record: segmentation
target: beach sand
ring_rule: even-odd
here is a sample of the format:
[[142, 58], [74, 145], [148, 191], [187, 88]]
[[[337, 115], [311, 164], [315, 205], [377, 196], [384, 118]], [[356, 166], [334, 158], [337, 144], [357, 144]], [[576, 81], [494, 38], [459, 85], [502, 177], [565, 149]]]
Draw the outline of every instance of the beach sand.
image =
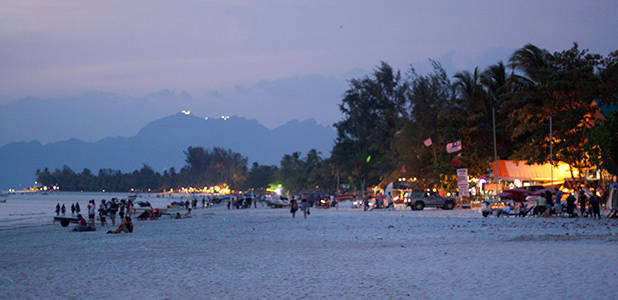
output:
[[604, 220], [552, 218], [482, 218], [476, 210], [377, 211], [367, 212], [356, 209], [323, 210], [315, 209], [307, 220], [298, 215], [292, 220], [287, 209], [257, 209], [229, 210], [220, 207], [196, 210], [193, 218], [177, 220], [167, 217], [154, 221], [136, 221], [134, 234], [106, 235], [107, 227], [94, 232], [72, 232], [56, 224], [0, 230], [0, 298], [5, 299], [277, 299], [333, 298], [362, 299], [406, 298], [411, 299], [516, 299], [527, 298], [550, 299], [616, 299], [618, 292], [616, 281], [618, 269], [618, 220]]

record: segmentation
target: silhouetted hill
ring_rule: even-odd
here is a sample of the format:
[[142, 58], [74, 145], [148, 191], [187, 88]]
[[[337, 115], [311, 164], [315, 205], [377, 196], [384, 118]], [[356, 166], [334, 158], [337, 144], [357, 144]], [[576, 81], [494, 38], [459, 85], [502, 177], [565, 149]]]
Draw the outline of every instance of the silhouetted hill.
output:
[[37, 141], [13, 143], [0, 147], [0, 189], [15, 188], [22, 188], [33, 183], [35, 170], [47, 167], [51, 170], [67, 165], [77, 172], [87, 168], [96, 173], [100, 168], [109, 168], [127, 171], [138, 169], [147, 164], [159, 171], [171, 167], [180, 168], [185, 165], [183, 152], [189, 146], [216, 147], [229, 148], [248, 157], [250, 163], [256, 161], [262, 164], [278, 164], [283, 155], [297, 151], [305, 153], [313, 147], [328, 157], [336, 135], [333, 128], [320, 125], [313, 119], [302, 121], [291, 121], [274, 129], [270, 130], [256, 121], [238, 117], [231, 117], [227, 119], [204, 119], [190, 115], [176, 114], [151, 122], [132, 137], [105, 138], [95, 142], [89, 142], [73, 139], [44, 145]]

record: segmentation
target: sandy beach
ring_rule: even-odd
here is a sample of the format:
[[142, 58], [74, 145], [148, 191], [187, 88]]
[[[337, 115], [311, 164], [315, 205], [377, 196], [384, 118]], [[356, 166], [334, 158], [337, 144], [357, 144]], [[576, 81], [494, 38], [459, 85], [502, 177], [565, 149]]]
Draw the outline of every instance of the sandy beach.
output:
[[356, 209], [323, 210], [315, 209], [307, 220], [299, 217], [292, 219], [287, 209], [266, 208], [230, 210], [221, 206], [210, 209], [197, 209], [192, 218], [179, 220], [163, 217], [160, 221], [135, 221], [135, 233], [111, 235], [105, 233], [110, 227], [91, 232], [76, 233], [57, 225], [42, 225], [0, 230], [0, 286], [2, 299], [145, 299], [266, 299], [363, 298], [453, 299], [526, 298], [561, 299], [615, 299], [618, 293], [615, 283], [618, 273], [618, 220], [605, 220], [550, 218], [482, 218], [476, 210], [377, 211], [367, 212]]

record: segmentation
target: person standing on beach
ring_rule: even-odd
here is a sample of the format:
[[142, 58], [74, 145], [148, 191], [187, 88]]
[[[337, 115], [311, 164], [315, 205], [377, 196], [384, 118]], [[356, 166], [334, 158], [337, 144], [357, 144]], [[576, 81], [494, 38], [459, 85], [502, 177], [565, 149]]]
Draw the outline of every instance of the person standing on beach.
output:
[[395, 210], [393, 198], [391, 193], [390, 190], [387, 194], [387, 198], [388, 208], [391, 210]]
[[77, 201], [75, 205], [76, 213], [79, 214], [80, 214], [81, 211], [80, 206], [78, 202]]
[[65, 215], [66, 211], [66, 208], [64, 204], [63, 204], [61, 208], [61, 211], [62, 215]]
[[56, 215], [59, 216], [60, 212], [60, 206], [59, 202], [56, 206]]
[[552, 209], [553, 205], [552, 193], [550, 191], [546, 191], [544, 196], [545, 198], [545, 205], [546, 207], [545, 212], [545, 216], [547, 217], [551, 216]]
[[601, 219], [600, 212], [600, 197], [595, 194], [593, 194], [590, 199], [589, 202], [591, 207], [592, 213], [592, 217], [595, 218]]
[[118, 204], [114, 201], [116, 201], [116, 198], [112, 198], [111, 203], [109, 206], [109, 210], [108, 213], [112, 222], [112, 226], [115, 226], [115, 220], [118, 209]]
[[556, 215], [562, 215], [562, 204], [561, 200], [562, 196], [562, 192], [559, 188], [558, 190], [557, 188], [555, 198], [554, 208]]
[[306, 198], [303, 197], [301, 201], [301, 210], [303, 210], [304, 218], [307, 219], [307, 216], [309, 212], [308, 202]]
[[95, 221], [95, 217], [96, 211], [95, 200], [91, 200], [91, 201], [88, 206], [89, 219], [90, 225], [91, 223], [94, 227]]
[[71, 206], [71, 211], [73, 217], [75, 214], [75, 207], [73, 203]]
[[290, 211], [292, 215], [292, 218], [295, 218], [295, 214], [298, 209], [298, 204], [296, 198], [295, 200], [293, 195], [289, 197], [291, 198], [290, 206]]
[[118, 212], [121, 221], [122, 221], [125, 215], [126, 203], [126, 202], [123, 198], [119, 206], [119, 214]]
[[133, 214], [133, 210], [134, 206], [133, 205], [132, 200], [127, 200], [125, 210], [125, 216], [127, 217], [131, 217]]
[[99, 208], [99, 215], [102, 227], [106, 226], [106, 218], [107, 210], [104, 199], [102, 199]]
[[583, 188], [581, 188], [579, 193], [579, 197], [580, 211], [582, 217], [587, 217], [586, 206], [587, 198], [586, 200], [586, 195]]
[[573, 217], [574, 216], [575, 204], [576, 200], [575, 196], [572, 195], [574, 194], [569, 194], [569, 195], [566, 200], [567, 202], [567, 215], [568, 213], [569, 217]]

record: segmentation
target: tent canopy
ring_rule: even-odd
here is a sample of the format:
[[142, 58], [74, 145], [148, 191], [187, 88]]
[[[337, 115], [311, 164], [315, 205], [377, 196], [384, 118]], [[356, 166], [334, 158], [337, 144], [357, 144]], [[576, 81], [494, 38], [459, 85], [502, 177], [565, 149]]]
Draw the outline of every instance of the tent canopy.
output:
[[[497, 172], [495, 172], [497, 178], [504, 180], [514, 180], [516, 179], [524, 181], [551, 181], [551, 168], [550, 164], [545, 164], [541, 165], [537, 164], [528, 165], [525, 161], [501, 160], [497, 160]], [[571, 178], [571, 173], [568, 164], [560, 162], [555, 166], [553, 168], [553, 181], [563, 181], [566, 179]], [[573, 176], [577, 178], [578, 174], [577, 170], [573, 168]]]

